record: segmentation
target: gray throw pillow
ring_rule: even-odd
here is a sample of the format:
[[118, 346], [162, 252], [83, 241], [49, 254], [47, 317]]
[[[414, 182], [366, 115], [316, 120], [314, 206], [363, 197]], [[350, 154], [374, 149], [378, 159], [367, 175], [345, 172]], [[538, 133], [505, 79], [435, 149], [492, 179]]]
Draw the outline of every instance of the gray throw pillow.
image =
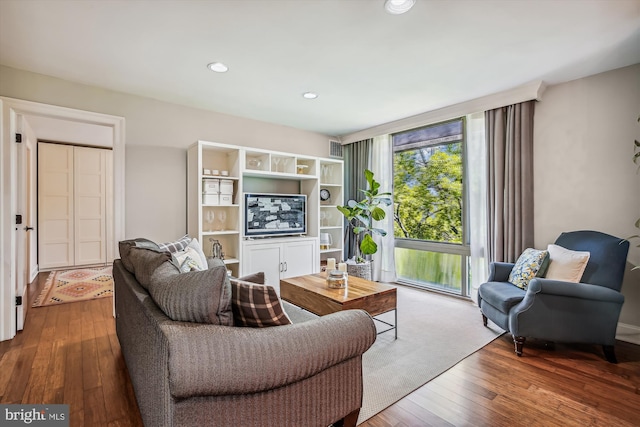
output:
[[227, 274], [226, 266], [221, 262], [206, 270], [172, 274], [168, 266], [162, 265], [155, 273], [148, 290], [153, 300], [168, 317], [175, 321], [182, 321], [214, 324], [226, 326], [233, 326], [233, 315], [231, 307], [231, 287]]
[[120, 257], [124, 266], [130, 273], [134, 273], [134, 267], [130, 259], [130, 249], [133, 247], [140, 247], [153, 249], [160, 250], [159, 246], [154, 242], [148, 239], [144, 238], [138, 238], [121, 241], [119, 243], [119, 247]]
[[175, 269], [171, 263], [171, 255], [167, 252], [161, 252], [157, 249], [133, 246], [129, 250], [129, 260], [133, 267], [133, 273], [142, 287], [148, 290], [151, 279], [157, 268], [161, 266], [165, 262], [171, 265]]

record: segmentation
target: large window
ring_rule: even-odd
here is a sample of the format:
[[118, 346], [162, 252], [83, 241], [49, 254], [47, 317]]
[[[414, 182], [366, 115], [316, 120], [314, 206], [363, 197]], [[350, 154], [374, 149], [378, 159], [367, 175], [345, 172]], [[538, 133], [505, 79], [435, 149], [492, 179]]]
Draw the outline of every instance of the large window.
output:
[[469, 248], [466, 230], [466, 201], [464, 160], [465, 138], [465, 118], [454, 120], [404, 132], [393, 135], [394, 161], [394, 220], [396, 272], [399, 281], [425, 287], [429, 287], [468, 296], [467, 279]]

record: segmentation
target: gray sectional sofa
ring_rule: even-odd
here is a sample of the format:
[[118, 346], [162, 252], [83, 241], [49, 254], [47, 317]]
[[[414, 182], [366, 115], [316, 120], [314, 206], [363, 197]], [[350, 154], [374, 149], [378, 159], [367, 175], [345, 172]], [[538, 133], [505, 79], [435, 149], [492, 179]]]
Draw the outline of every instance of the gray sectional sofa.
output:
[[294, 324], [262, 328], [252, 328], [173, 320], [163, 311], [136, 277], [141, 275], [130, 272], [119, 259], [114, 264], [116, 330], [145, 427], [194, 426], [289, 426], [304, 427], [336, 425], [355, 425], [362, 402], [362, 354], [375, 342], [376, 332], [371, 317], [364, 311], [352, 310], [299, 322], [301, 313], [291, 316]]

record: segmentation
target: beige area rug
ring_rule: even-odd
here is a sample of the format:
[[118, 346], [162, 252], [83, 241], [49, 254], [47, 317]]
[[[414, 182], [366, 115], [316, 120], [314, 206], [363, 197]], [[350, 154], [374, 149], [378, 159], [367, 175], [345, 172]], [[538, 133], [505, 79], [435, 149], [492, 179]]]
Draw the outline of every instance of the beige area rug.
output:
[[[360, 424], [455, 365], [498, 337], [503, 332], [484, 327], [478, 307], [469, 301], [403, 286], [398, 286], [398, 339], [394, 340], [393, 331], [380, 334], [374, 344], [363, 356], [363, 375], [364, 387], [363, 404], [358, 421]], [[386, 313], [379, 317], [393, 324], [393, 313]], [[388, 326], [376, 321], [377, 327], [383, 330]]]
[[52, 271], [49, 275], [41, 293], [31, 307], [40, 307], [101, 298], [113, 296], [113, 287], [112, 266], [107, 267], [87, 268], [68, 270]]

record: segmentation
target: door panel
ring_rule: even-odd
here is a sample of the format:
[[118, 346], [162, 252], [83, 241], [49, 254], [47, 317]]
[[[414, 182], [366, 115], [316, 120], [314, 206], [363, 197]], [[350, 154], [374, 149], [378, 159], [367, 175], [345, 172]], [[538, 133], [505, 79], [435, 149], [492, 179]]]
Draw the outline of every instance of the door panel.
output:
[[106, 154], [106, 211], [106, 242], [107, 250], [106, 255], [107, 259], [107, 263], [112, 263], [115, 257], [114, 252], [114, 227], [113, 223], [114, 219], [113, 192], [113, 152], [107, 149]]
[[46, 143], [38, 143], [38, 206], [39, 239], [38, 243], [39, 265], [40, 269], [48, 269], [74, 265], [73, 233], [73, 147], [62, 145]]
[[75, 206], [74, 210], [75, 222], [75, 265], [106, 263], [106, 161], [105, 150], [81, 147], [74, 147], [74, 156]]

